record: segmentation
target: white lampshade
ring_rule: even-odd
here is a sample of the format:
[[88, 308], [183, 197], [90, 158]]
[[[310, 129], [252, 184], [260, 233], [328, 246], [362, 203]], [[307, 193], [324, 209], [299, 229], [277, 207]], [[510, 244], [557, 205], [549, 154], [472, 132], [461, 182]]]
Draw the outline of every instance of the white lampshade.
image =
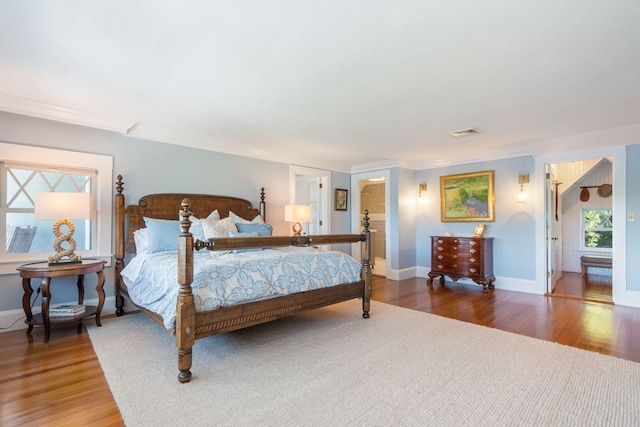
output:
[[59, 192], [46, 192], [42, 193], [35, 193], [35, 220], [47, 220], [70, 219], [83, 220], [91, 218], [91, 193], [75, 193]]
[[285, 205], [285, 221], [294, 222], [308, 222], [311, 218], [311, 209], [309, 205]]

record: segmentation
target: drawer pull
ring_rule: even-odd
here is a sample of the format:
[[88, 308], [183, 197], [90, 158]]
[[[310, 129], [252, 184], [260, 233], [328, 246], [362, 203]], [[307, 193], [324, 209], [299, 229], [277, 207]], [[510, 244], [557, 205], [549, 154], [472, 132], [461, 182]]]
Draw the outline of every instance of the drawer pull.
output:
[[475, 246], [477, 243], [478, 242], [472, 241], [470, 243], [471, 246]]
[[458, 247], [457, 246], [452, 248], [455, 250], [458, 250]]
[[443, 269], [443, 265], [442, 264], [438, 264], [438, 269]]
[[441, 260], [444, 258], [442, 255], [438, 255], [438, 259]]
[[458, 239], [454, 239], [453, 241], [454, 243], [458, 243]]
[[477, 261], [476, 258], [470, 258], [470, 260], [473, 264], [474, 263]]
[[438, 247], [438, 251], [443, 251], [443, 247]]
[[470, 271], [472, 273], [476, 273], [477, 270], [474, 268], [470, 268], [469, 272]]
[[437, 244], [442, 244], [444, 241], [441, 239], [440, 238], [437, 242], [439, 243]]
[[470, 253], [472, 254], [476, 253], [476, 249], [470, 249]]

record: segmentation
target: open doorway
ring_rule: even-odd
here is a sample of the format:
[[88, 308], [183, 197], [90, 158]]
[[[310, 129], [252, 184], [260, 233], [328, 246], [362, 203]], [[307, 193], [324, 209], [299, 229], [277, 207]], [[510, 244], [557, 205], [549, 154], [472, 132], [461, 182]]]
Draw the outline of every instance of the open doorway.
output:
[[329, 193], [329, 188], [331, 188], [330, 171], [296, 166], [290, 166], [290, 203], [295, 204], [310, 205], [311, 217], [309, 222], [302, 224], [303, 230], [303, 234], [314, 235], [331, 233]]
[[613, 203], [612, 198], [613, 158], [606, 157], [567, 162], [547, 164], [548, 232], [548, 263], [550, 267], [550, 274], [547, 292], [553, 296], [612, 303], [613, 271], [612, 266], [613, 234]]
[[[354, 195], [352, 199], [353, 204], [352, 219], [352, 232], [360, 232], [362, 228], [362, 219], [365, 209], [369, 212], [370, 228], [372, 235], [372, 257], [370, 261], [372, 266], [372, 273], [377, 276], [389, 277], [391, 265], [390, 240], [387, 234], [389, 228], [390, 218], [389, 208], [390, 204], [389, 170], [356, 174], [352, 175], [351, 185]], [[354, 252], [355, 259], [361, 259], [359, 246]]]
[[372, 258], [370, 261], [372, 268], [372, 273], [377, 276], [386, 277], [386, 243], [387, 237], [385, 196], [386, 192], [386, 183], [384, 177], [377, 177], [359, 181], [359, 193], [361, 210], [367, 209], [369, 213], [369, 226], [371, 234], [371, 242]]

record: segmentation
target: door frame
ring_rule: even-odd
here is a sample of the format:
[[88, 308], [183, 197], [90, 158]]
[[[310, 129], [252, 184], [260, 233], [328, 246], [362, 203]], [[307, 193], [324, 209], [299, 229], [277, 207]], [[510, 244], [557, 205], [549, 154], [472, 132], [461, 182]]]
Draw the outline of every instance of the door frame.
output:
[[547, 287], [547, 272], [549, 267], [547, 257], [548, 250], [546, 237], [547, 201], [546, 187], [545, 183], [547, 165], [572, 161], [608, 157], [613, 158], [613, 196], [612, 204], [614, 212], [613, 249], [614, 267], [612, 273], [612, 300], [616, 304], [640, 307], [640, 292], [626, 290], [627, 278], [626, 255], [626, 146], [617, 146], [578, 152], [552, 155], [535, 158], [535, 168], [537, 180], [535, 203], [536, 219], [536, 286], [539, 293], [544, 294]]

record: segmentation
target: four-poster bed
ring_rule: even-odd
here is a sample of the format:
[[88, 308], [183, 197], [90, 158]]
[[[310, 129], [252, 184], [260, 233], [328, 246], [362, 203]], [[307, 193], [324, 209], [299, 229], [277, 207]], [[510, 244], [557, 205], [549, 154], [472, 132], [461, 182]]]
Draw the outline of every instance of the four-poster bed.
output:
[[[201, 239], [194, 236], [193, 220], [198, 221], [215, 213], [221, 218], [233, 218], [241, 223], [265, 223], [265, 194], [262, 188], [259, 209], [254, 209], [249, 201], [234, 197], [194, 194], [153, 194], [141, 197], [136, 205], [125, 206], [122, 176], [119, 175], [116, 184], [115, 207], [115, 255], [116, 261], [115, 284], [116, 314], [124, 314], [124, 299], [127, 295], [137, 307], [165, 328], [175, 325], [170, 331], [175, 334], [178, 351], [179, 382], [188, 382], [191, 378], [192, 350], [196, 339], [235, 330], [292, 315], [304, 310], [320, 307], [356, 298], [362, 298], [363, 318], [369, 318], [372, 277], [369, 259], [371, 251], [368, 215], [365, 210], [362, 234], [321, 235], [313, 236], [259, 236], [237, 233], [240, 237], [220, 237]], [[260, 263], [263, 256], [270, 256], [269, 266], [285, 262], [289, 270], [299, 264], [308, 269], [315, 263], [326, 267], [321, 273], [331, 272], [334, 281], [350, 276], [349, 280], [321, 287], [311, 279], [318, 274], [295, 273], [296, 281], [305, 276], [305, 283], [295, 284], [301, 291], [282, 295], [279, 294], [211, 309], [200, 308], [202, 301], [212, 299], [199, 296], [204, 292], [210, 292], [198, 288], [193, 280], [200, 284], [203, 274], [198, 271], [200, 265], [208, 265], [212, 262], [222, 262], [229, 257], [241, 270], [246, 262]], [[134, 282], [125, 270], [125, 253], [136, 254], [136, 242], [141, 236], [135, 232], [144, 228], [151, 219], [176, 221], [178, 210], [180, 219], [175, 235], [177, 245], [175, 258], [168, 252], [162, 253], [177, 277], [168, 289], [174, 293], [175, 309], [171, 314], [175, 322], [164, 311], [162, 315], [152, 305], [144, 306], [145, 295], [152, 291], [156, 283], [149, 283], [145, 289], [133, 288]], [[278, 253], [277, 249], [287, 247], [308, 247], [320, 244], [362, 243], [362, 264], [342, 253], [306, 250], [301, 253]], [[146, 254], [139, 257], [140, 271], [145, 263], [150, 264], [152, 255]], [[216, 261], [202, 260], [201, 250], [206, 250]], [[277, 281], [279, 273], [266, 273]], [[294, 262], [280, 260], [295, 256]], [[231, 256], [227, 252], [248, 252]], [[229, 291], [219, 290], [215, 291], [229, 296]], [[322, 276], [319, 280], [327, 282], [329, 278]], [[330, 256], [330, 261], [321, 259]]]

